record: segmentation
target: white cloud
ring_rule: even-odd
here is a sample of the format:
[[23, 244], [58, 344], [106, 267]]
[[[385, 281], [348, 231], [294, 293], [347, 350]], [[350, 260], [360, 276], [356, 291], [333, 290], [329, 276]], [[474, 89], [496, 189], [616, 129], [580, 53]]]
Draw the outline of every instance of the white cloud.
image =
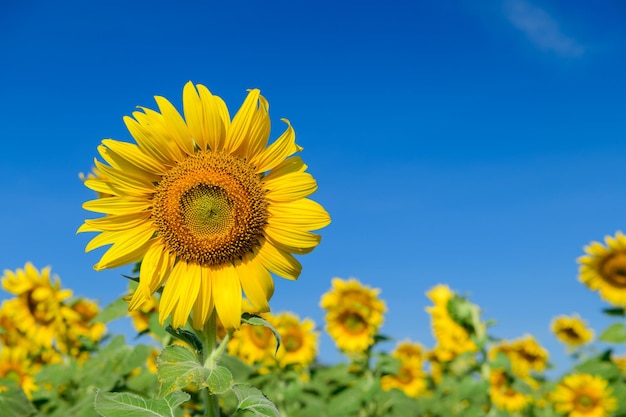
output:
[[551, 51], [561, 56], [568, 57], [576, 57], [580, 56], [585, 52], [585, 48], [574, 39], [562, 33], [558, 23], [546, 12], [542, 9], [532, 5], [524, 0], [505, 0], [504, 6], [507, 17], [515, 27], [525, 33], [528, 38], [541, 49], [547, 51]]

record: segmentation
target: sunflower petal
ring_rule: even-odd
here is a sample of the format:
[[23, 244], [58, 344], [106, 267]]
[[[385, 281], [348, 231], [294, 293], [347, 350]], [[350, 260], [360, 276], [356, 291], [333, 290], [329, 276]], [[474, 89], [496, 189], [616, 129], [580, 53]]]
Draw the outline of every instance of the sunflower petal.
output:
[[213, 268], [212, 273], [212, 293], [217, 313], [226, 329], [237, 329], [240, 327], [241, 317], [242, 293], [241, 283], [233, 265], [223, 264]]
[[212, 272], [211, 268], [201, 267], [199, 269], [200, 285], [200, 289], [193, 308], [192, 324], [195, 329], [202, 329], [212, 313], [214, 309], [214, 304], [212, 294]]
[[297, 279], [301, 272], [302, 266], [291, 254], [273, 246], [269, 241], [263, 241], [257, 255], [262, 265], [270, 271], [284, 278], [293, 280]]
[[274, 283], [270, 273], [259, 261], [253, 258], [236, 262], [235, 267], [241, 283], [244, 293], [254, 307], [254, 311], [259, 312], [265, 312], [269, 311], [269, 300], [273, 294], [274, 290]]
[[289, 156], [303, 149], [295, 143], [295, 132], [287, 119], [280, 119], [287, 124], [287, 128], [279, 138], [261, 152], [251, 156], [250, 163], [256, 167], [256, 172], [261, 173], [268, 171], [275, 167]]
[[268, 191], [266, 195], [268, 200], [278, 202], [292, 202], [308, 196], [317, 190], [317, 184], [314, 178], [309, 174], [305, 172], [297, 172], [288, 174], [275, 178], [264, 181], [264, 186]]

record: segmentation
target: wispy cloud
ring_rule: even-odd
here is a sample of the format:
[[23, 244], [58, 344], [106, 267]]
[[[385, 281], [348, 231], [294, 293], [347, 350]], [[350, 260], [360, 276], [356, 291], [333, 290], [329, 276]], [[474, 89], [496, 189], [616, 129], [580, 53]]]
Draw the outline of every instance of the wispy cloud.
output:
[[504, 0], [505, 12], [508, 18], [515, 27], [525, 33], [528, 38], [542, 50], [553, 52], [561, 56], [568, 57], [577, 57], [584, 54], [585, 48], [574, 39], [564, 34], [561, 30], [557, 21], [550, 16], [546, 11], [531, 4], [524, 0]]

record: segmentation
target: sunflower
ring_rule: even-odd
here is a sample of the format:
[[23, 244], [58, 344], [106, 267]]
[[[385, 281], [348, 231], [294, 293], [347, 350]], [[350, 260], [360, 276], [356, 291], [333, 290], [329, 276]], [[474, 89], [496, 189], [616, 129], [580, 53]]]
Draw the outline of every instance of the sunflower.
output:
[[577, 261], [580, 265], [579, 270], [579, 280], [592, 290], [599, 292], [600, 297], [608, 302], [618, 306], [626, 307], [626, 237], [623, 233], [618, 231], [614, 237], [608, 236], [605, 237], [606, 247], [599, 242], [593, 242], [584, 248], [586, 255], [579, 257]]
[[39, 346], [50, 348], [55, 338], [64, 337], [66, 330], [64, 320], [76, 316], [71, 308], [63, 302], [73, 295], [70, 289], [61, 289], [61, 284], [58, 277], [51, 278], [51, 268], [47, 267], [39, 271], [30, 263], [26, 263], [24, 269], [18, 269], [14, 272], [6, 269], [2, 278], [2, 287], [10, 293], [15, 294], [15, 298], [3, 301], [2, 310], [12, 318], [14, 325], [29, 338], [31, 342]]
[[141, 261], [139, 285], [129, 304], [130, 311], [139, 308], [154, 292], [163, 287], [159, 310], [161, 325], [171, 315], [171, 325], [176, 328], [184, 326], [191, 314], [193, 328], [201, 329], [215, 310], [227, 330], [239, 328], [243, 292], [258, 311], [269, 311], [269, 302], [274, 290], [272, 274], [295, 280], [301, 272], [301, 265], [292, 254], [308, 254], [320, 241], [320, 236], [310, 232], [330, 224], [329, 214], [317, 203], [307, 198], [318, 186], [300, 157], [291, 156], [302, 149], [295, 142], [294, 130], [285, 118], [286, 129], [278, 139], [267, 147], [270, 132], [269, 105], [258, 89], [250, 90], [242, 106], [232, 119], [222, 99], [211, 94], [206, 87], [188, 82], [183, 89], [183, 117], [166, 98], [155, 97], [160, 112], [144, 108], [123, 120], [137, 144], [107, 139], [97, 148], [104, 162], [94, 161], [102, 177], [84, 180], [85, 185], [95, 191], [113, 196], [85, 202], [83, 208], [106, 215], [100, 218], [86, 221], [78, 231], [99, 233], [87, 244], [86, 251], [111, 244], [95, 267], [96, 271]]
[[437, 349], [441, 360], [448, 361], [463, 353], [476, 351], [477, 347], [471, 338], [469, 331], [456, 322], [450, 315], [448, 309], [448, 303], [456, 295], [448, 286], [439, 284], [427, 292], [427, 297], [435, 304], [425, 309], [431, 316], [432, 331], [437, 342]]
[[523, 337], [512, 341], [504, 341], [499, 344], [492, 347], [489, 352], [489, 359], [494, 360], [498, 353], [504, 353], [509, 359], [511, 363], [512, 369], [514, 375], [521, 378], [526, 382], [532, 385], [537, 382], [532, 378], [531, 372], [541, 372], [545, 370], [548, 364], [548, 353], [530, 334]]
[[577, 347], [585, 344], [589, 342], [593, 339], [593, 331], [586, 326], [584, 321], [577, 315], [570, 316], [560, 316], [554, 319], [551, 326], [552, 331], [560, 341], [571, 347]]
[[374, 338], [383, 322], [386, 309], [385, 303], [377, 297], [381, 290], [362, 285], [359, 281], [353, 278], [346, 281], [336, 278], [332, 282], [332, 289], [323, 295], [319, 305], [327, 311], [325, 318], [327, 331], [341, 350], [350, 353], [362, 353], [374, 344]]
[[7, 348], [5, 347], [0, 350], [0, 378], [5, 378], [13, 380], [19, 383], [22, 389], [29, 399], [32, 399], [32, 392], [38, 389], [35, 383], [34, 375], [38, 369], [33, 365], [28, 357], [28, 353], [25, 349], [17, 347], [13, 348]]
[[612, 395], [612, 389], [608, 386], [608, 382], [601, 377], [588, 374], [576, 374], [567, 376], [560, 382], [552, 393], [551, 398], [557, 411], [565, 414], [569, 417], [602, 417], [612, 415], [612, 411], [617, 410], [617, 401]]
[[392, 356], [400, 360], [401, 364], [397, 374], [386, 375], [381, 378], [381, 388], [386, 391], [393, 389], [398, 389], [404, 392], [408, 396], [413, 397], [417, 397], [426, 391], [427, 386], [426, 379], [426, 374], [423, 369], [423, 362], [425, 355], [422, 345], [407, 340], [398, 343], [395, 348], [391, 353]]
[[[268, 327], [243, 324], [238, 331], [234, 332], [227, 346], [229, 354], [237, 357], [246, 363], [252, 365], [257, 364], [270, 365], [274, 361], [273, 357], [276, 351], [276, 346], [277, 342], [273, 333]], [[264, 319], [273, 325], [274, 316], [269, 313], [262, 314]]]
[[427, 385], [425, 377], [425, 373], [422, 368], [422, 361], [416, 358], [411, 358], [405, 357], [401, 362], [400, 368], [396, 374], [384, 375], [381, 379], [381, 388], [386, 391], [393, 389], [397, 389], [403, 391], [407, 396], [415, 398], [418, 397], [426, 391]]
[[276, 359], [280, 367], [286, 367], [290, 365], [307, 366], [313, 362], [317, 354], [318, 334], [315, 330], [315, 323], [310, 319], [305, 319], [301, 321], [298, 316], [291, 313], [281, 313], [275, 316], [275, 323], [276, 329], [281, 337], [281, 344], [276, 355]]
[[512, 413], [518, 412], [524, 409], [531, 402], [532, 397], [524, 394], [514, 389], [512, 385], [512, 380], [503, 370], [492, 370], [490, 374], [490, 380], [489, 395], [492, 402], [498, 409], [505, 410]]

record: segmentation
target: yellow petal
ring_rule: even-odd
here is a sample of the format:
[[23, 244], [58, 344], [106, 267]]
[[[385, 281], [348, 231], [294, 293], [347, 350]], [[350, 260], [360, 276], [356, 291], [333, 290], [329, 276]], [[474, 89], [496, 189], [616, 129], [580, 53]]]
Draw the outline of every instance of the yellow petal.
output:
[[262, 173], [268, 171], [275, 167], [282, 162], [289, 156], [303, 149], [295, 143], [295, 133], [291, 125], [287, 119], [280, 119], [287, 124], [287, 128], [280, 137], [269, 146], [259, 153], [255, 155], [251, 155], [250, 164], [256, 167], [256, 173]]
[[167, 173], [168, 167], [162, 164], [151, 155], [145, 153], [140, 149], [138, 145], [126, 142], [119, 141], [111, 139], [103, 139], [102, 144], [112, 152], [127, 160], [132, 164], [146, 172], [159, 176]]
[[[267, 237], [276, 242], [279, 242], [289, 247], [301, 249], [311, 249], [318, 245], [321, 239], [319, 235], [313, 233], [292, 228], [290, 229], [286, 229], [275, 226], [270, 223], [265, 228], [264, 232]], [[302, 253], [307, 253], [305, 252], [299, 252]]]
[[[126, 175], [131, 175], [136, 178], [143, 180], [148, 183], [156, 182], [160, 179], [160, 175], [155, 174], [136, 165], [125, 156], [120, 154], [104, 145], [106, 138], [102, 144], [98, 146], [98, 151], [106, 163], [117, 170], [122, 172]], [[117, 141], [108, 140], [109, 145]], [[131, 146], [136, 146], [131, 144], [127, 144]]]
[[[156, 141], [152, 132], [136, 120], [130, 117], [126, 116], [123, 119], [129, 131], [137, 143], [140, 150], [150, 156], [165, 167], [172, 167], [175, 163], [175, 161], [166, 150], [168, 147], [161, 147], [161, 144]], [[134, 112], [133, 115], [143, 115], [141, 112]]]
[[262, 265], [272, 272], [286, 279], [297, 279], [301, 272], [302, 267], [298, 261], [290, 254], [274, 246], [269, 242], [265, 240], [262, 243], [257, 255]]
[[117, 190], [127, 195], [140, 197], [152, 194], [154, 191], [154, 185], [145, 179], [128, 174], [95, 160], [94, 162], [97, 169], [101, 171], [103, 175], [107, 177], [107, 181], [113, 190]]
[[184, 151], [189, 155], [193, 155], [195, 151], [193, 141], [183, 118], [173, 105], [164, 97], [156, 96], [155, 99], [163, 118], [163, 124], [167, 129], [175, 143]]
[[297, 172], [288, 174], [275, 178], [263, 181], [264, 187], [268, 190], [266, 197], [268, 200], [278, 202], [291, 202], [308, 196], [317, 190], [317, 184], [314, 178], [309, 174], [305, 172]]
[[131, 214], [143, 211], [149, 209], [151, 206], [152, 202], [144, 199], [132, 199], [125, 197], [105, 197], [107, 198], [102, 198], [85, 202], [82, 207], [86, 210], [102, 213], [111, 214], [117, 214], [121, 215], [126, 214]]
[[285, 228], [292, 227], [300, 228], [306, 230], [316, 230], [327, 226], [331, 221], [330, 216], [320, 204], [310, 199], [303, 198], [289, 203], [273, 204], [268, 207], [269, 215], [269, 223]]
[[191, 81], [190, 81], [185, 84], [183, 91], [183, 105], [184, 117], [191, 136], [199, 148], [203, 150], [207, 148], [206, 137], [204, 130], [204, 118], [202, 104], [195, 87]]
[[167, 279], [172, 269], [174, 263], [174, 259], [168, 252], [163, 242], [157, 239], [147, 251], [141, 263], [140, 270], [140, 281], [141, 285], [145, 285], [150, 295], [160, 288]]
[[214, 304], [212, 294], [212, 269], [205, 267], [199, 267], [200, 285], [200, 289], [193, 308], [192, 324], [195, 329], [202, 329], [205, 323], [206, 323], [214, 309]]
[[169, 126], [165, 122], [164, 117], [159, 113], [153, 110], [143, 107], [138, 107], [144, 112], [133, 112], [133, 116], [145, 129], [146, 133], [153, 145], [157, 147], [167, 155], [168, 160], [173, 161], [179, 161], [184, 159], [186, 154], [184, 150], [175, 140]]
[[91, 227], [91, 231], [104, 231], [125, 230], [140, 226], [141, 224], [148, 223], [151, 214], [148, 210], [144, 212], [134, 213], [122, 215], [109, 215], [95, 219], [85, 219], [85, 225]]
[[184, 327], [190, 317], [191, 310], [198, 296], [201, 281], [201, 277], [199, 273], [200, 267], [194, 264], [190, 264], [186, 262], [178, 262], [182, 265], [179, 271], [179, 276], [174, 279], [175, 283], [171, 283], [172, 277], [171, 275], [164, 287], [164, 297], [169, 285], [174, 284], [174, 291], [176, 291], [174, 296], [178, 298], [177, 304], [172, 314], [172, 326], [175, 328]]
[[84, 185], [88, 188], [98, 193], [111, 195], [118, 196], [124, 194], [121, 191], [111, 187], [111, 186], [106, 180], [96, 179], [88, 179], [84, 181]]
[[226, 329], [239, 329], [241, 320], [242, 290], [239, 278], [235, 270], [234, 266], [223, 264], [213, 268], [212, 273], [212, 293], [216, 311]]
[[123, 239], [116, 240], [113, 244], [102, 256], [100, 260], [95, 267], [98, 271], [105, 268], [112, 268], [140, 260], [153, 242], [148, 242], [154, 234], [154, 230], [151, 224], [147, 224], [130, 230], [126, 233]]
[[207, 144], [210, 149], [215, 151], [224, 149], [226, 138], [226, 133], [230, 127], [230, 116], [226, 104], [220, 97], [212, 95], [208, 89], [204, 85], [198, 84], [197, 88], [202, 103], [204, 119], [204, 129]]
[[236, 262], [235, 267], [241, 283], [243, 291], [246, 296], [252, 304], [255, 310], [259, 312], [264, 312], [269, 311], [269, 301], [274, 291], [274, 283], [270, 273], [260, 262], [252, 257], [247, 257], [240, 261]]
[[[263, 137], [261, 135], [265, 133], [264, 122], [257, 123], [256, 119], [263, 116], [258, 115], [257, 112], [268, 112], [259, 105], [260, 90], [256, 89], [251, 89], [241, 107], [234, 117], [227, 133], [225, 146], [225, 150], [229, 153], [236, 153], [242, 156], [246, 156], [244, 148], [243, 152], [240, 148], [246, 146], [245, 142], [249, 141], [255, 144], [260, 141], [267, 140], [267, 136]], [[267, 129], [268, 134], [270, 129]]]

